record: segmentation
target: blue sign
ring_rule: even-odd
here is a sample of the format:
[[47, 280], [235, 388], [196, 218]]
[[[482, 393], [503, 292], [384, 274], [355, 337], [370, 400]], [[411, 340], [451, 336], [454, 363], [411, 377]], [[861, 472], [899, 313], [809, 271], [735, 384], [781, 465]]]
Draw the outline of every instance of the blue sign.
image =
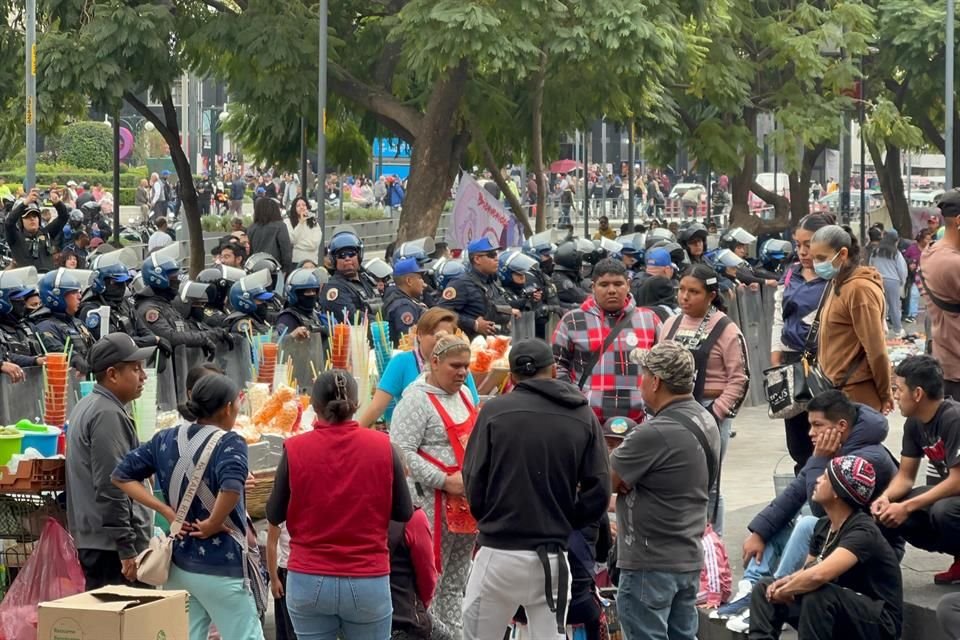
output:
[[409, 159], [411, 155], [411, 147], [409, 143], [398, 138], [376, 138], [373, 143], [372, 150], [372, 154], [375, 158], [379, 158], [382, 150], [382, 155], [384, 160], [395, 159]]

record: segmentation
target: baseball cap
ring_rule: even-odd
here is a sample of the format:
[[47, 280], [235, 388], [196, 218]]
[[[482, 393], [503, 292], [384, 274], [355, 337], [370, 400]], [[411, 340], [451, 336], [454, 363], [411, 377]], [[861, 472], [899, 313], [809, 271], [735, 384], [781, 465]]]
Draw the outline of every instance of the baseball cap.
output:
[[673, 263], [669, 252], [665, 249], [661, 248], [653, 249], [646, 253], [646, 265], [654, 267], [664, 267], [671, 266]]
[[469, 243], [467, 249], [470, 254], [487, 252], [492, 251], [498, 251], [500, 248], [492, 243], [492, 241], [486, 236], [484, 236], [479, 239]]
[[662, 380], [674, 393], [690, 393], [693, 389], [696, 371], [694, 359], [689, 350], [678, 342], [671, 340], [667, 340], [656, 345], [648, 351], [642, 354], [640, 361], [641, 366]]
[[636, 422], [626, 417], [613, 417], [606, 420], [602, 428], [604, 438], [619, 439], [625, 439], [632, 431], [636, 426]]
[[41, 211], [39, 206], [35, 203], [27, 204], [25, 208], [21, 214], [21, 219], [32, 215], [40, 216]]
[[960, 191], [954, 189], [944, 193], [941, 197], [937, 205], [944, 217], [955, 217], [960, 216]]
[[140, 362], [151, 358], [156, 350], [157, 346], [138, 347], [129, 335], [119, 332], [113, 332], [102, 338], [91, 347], [88, 356], [88, 360], [91, 364], [94, 373], [102, 372], [118, 364], [128, 362]]
[[538, 371], [555, 363], [552, 348], [544, 341], [537, 339], [525, 339], [515, 343], [510, 350], [509, 363], [511, 372], [522, 375], [531, 376]]
[[423, 273], [424, 270], [420, 267], [416, 259], [411, 257], [398, 260], [393, 267], [393, 276], [395, 277], [408, 275], [418, 273]]

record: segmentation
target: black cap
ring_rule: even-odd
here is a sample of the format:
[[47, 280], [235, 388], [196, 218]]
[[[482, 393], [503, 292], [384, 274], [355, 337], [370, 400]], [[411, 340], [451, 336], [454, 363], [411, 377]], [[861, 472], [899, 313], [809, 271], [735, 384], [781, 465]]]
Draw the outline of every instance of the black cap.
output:
[[624, 439], [636, 426], [636, 422], [626, 417], [613, 417], [606, 420], [602, 428], [604, 437], [609, 438]]
[[35, 203], [28, 203], [25, 207], [21, 214], [21, 218], [27, 217], [31, 215], [35, 215], [39, 217], [41, 213], [40, 207]]
[[955, 217], [960, 216], [960, 191], [953, 189], [945, 192], [941, 197], [937, 205], [944, 217]]
[[94, 344], [88, 354], [88, 360], [94, 373], [100, 373], [118, 364], [128, 362], [140, 362], [151, 358], [156, 350], [157, 346], [151, 346], [139, 348], [128, 334], [116, 332], [107, 335]]
[[527, 376], [532, 376], [538, 371], [555, 363], [551, 347], [544, 341], [537, 339], [525, 339], [514, 344], [510, 350], [509, 361], [511, 372]]

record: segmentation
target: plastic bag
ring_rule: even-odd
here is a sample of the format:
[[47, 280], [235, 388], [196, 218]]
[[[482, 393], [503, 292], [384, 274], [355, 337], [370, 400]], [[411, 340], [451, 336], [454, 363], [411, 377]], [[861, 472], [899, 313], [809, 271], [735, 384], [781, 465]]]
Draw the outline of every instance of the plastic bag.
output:
[[48, 518], [32, 554], [15, 579], [0, 606], [0, 624], [3, 640], [35, 640], [37, 636], [37, 611], [39, 603], [51, 601], [80, 593], [85, 590], [85, 580], [72, 536], [54, 518]]
[[715, 608], [728, 601], [732, 593], [732, 575], [728, 556], [722, 540], [717, 533], [713, 530], [712, 525], [708, 524], [702, 538], [704, 564], [700, 574], [700, 583], [697, 604], [709, 608]]

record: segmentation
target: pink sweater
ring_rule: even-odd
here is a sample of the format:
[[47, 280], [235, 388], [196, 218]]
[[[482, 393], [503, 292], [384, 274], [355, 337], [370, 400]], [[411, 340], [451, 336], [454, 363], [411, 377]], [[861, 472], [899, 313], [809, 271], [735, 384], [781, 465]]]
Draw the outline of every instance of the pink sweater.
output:
[[[732, 321], [723, 332], [711, 351], [708, 358], [704, 389], [708, 397], [717, 396], [714, 402], [714, 413], [720, 418], [735, 417], [746, 395], [749, 381], [749, 373], [746, 344], [738, 327]], [[703, 319], [681, 315], [669, 318], [665, 321], [660, 333], [661, 341], [672, 333], [677, 322], [681, 323], [673, 339], [692, 338], [696, 333]], [[710, 334], [713, 328], [725, 314], [715, 310], [712, 314], [705, 330], [705, 336]]]

